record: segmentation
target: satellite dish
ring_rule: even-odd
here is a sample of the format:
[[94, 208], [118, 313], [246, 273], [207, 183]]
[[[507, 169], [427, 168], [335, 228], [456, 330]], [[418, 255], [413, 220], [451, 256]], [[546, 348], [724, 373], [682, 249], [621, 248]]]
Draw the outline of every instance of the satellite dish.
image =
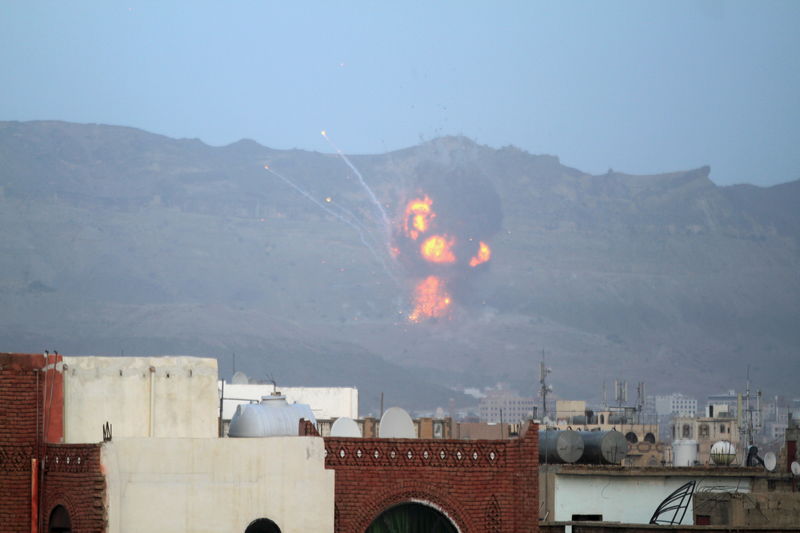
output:
[[352, 418], [346, 417], [340, 417], [331, 425], [330, 436], [334, 437], [362, 438], [360, 429], [357, 423]]
[[791, 471], [794, 476], [800, 476], [800, 463], [799, 463], [795, 461], [791, 463]]
[[408, 413], [404, 409], [397, 407], [390, 407], [383, 415], [380, 422], [379, 433], [379, 438], [416, 438], [416, 433], [413, 421]]
[[765, 469], [771, 472], [774, 471], [777, 464], [777, 460], [776, 455], [772, 452], [766, 452], [763, 458], [764, 462]]

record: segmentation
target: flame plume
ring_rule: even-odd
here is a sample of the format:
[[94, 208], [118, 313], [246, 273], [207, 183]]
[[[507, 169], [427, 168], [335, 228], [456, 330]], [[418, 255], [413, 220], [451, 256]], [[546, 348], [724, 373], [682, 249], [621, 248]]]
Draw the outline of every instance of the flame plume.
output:
[[411, 321], [415, 323], [419, 322], [423, 319], [434, 318], [444, 316], [448, 311], [452, 301], [450, 295], [446, 290], [443, 281], [437, 276], [431, 275], [419, 283], [415, 290], [415, 304], [414, 308], [407, 318]]
[[477, 254], [470, 260], [469, 265], [471, 267], [475, 267], [481, 264], [488, 262], [491, 258], [491, 250], [489, 246], [485, 243], [481, 241], [479, 244], [479, 249]]
[[405, 234], [413, 240], [417, 240], [420, 234], [424, 233], [429, 229], [432, 219], [436, 216], [432, 209], [432, 201], [427, 195], [422, 199], [416, 199], [409, 202], [406, 208], [404, 225]]
[[455, 240], [446, 236], [438, 235], [434, 235], [424, 241], [420, 248], [421, 255], [426, 260], [435, 263], [453, 263], [457, 260], [452, 250]]

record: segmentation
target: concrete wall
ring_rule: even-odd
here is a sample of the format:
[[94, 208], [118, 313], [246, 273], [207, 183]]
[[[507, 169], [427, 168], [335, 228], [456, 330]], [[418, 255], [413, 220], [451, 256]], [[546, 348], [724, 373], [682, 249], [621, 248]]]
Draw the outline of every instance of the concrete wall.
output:
[[102, 445], [101, 459], [106, 475], [108, 533], [229, 533], [243, 533], [249, 523], [258, 518], [269, 518], [277, 524], [283, 533], [315, 532], [319, 533], [334, 532], [334, 471], [324, 469], [324, 440], [313, 437], [273, 437], [249, 439], [115, 439]]
[[[667, 496], [684, 484], [698, 477], [688, 477], [674, 476], [675, 472], [670, 474], [648, 476], [644, 475], [556, 475], [552, 491], [548, 491], [550, 497], [556, 496], [552, 502], [553, 514], [550, 519], [556, 521], [571, 521], [573, 515], [601, 515], [604, 522], [619, 522], [631, 524], [647, 524], [655, 510]], [[696, 492], [706, 489], [722, 492], [731, 491], [750, 492], [751, 478], [727, 477], [709, 477], [699, 482]], [[682, 525], [693, 524], [693, 510], [691, 502]]]
[[[278, 387], [279, 392], [285, 395], [288, 403], [302, 403], [309, 404], [316, 419], [331, 419], [343, 417], [358, 418], [358, 389], [351, 387]], [[247, 401], [237, 401], [232, 399], [260, 400], [262, 396], [269, 395], [273, 392], [273, 384], [231, 384], [226, 382], [224, 388], [225, 398], [232, 398], [224, 402], [223, 413], [223, 418], [229, 421], [235, 412], [236, 406]]]
[[177, 356], [161, 357], [64, 357], [60, 366], [64, 379], [64, 443], [89, 443], [103, 441], [102, 427], [105, 422], [112, 423], [113, 437], [216, 437], [218, 433], [218, 419], [219, 403], [217, 389], [217, 364], [215, 359]]

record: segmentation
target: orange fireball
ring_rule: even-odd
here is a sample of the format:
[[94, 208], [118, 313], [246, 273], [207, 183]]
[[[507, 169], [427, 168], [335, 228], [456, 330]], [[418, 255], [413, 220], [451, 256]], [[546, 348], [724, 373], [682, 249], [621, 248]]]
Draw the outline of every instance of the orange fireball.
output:
[[436, 276], [429, 276], [418, 284], [415, 290], [415, 307], [408, 317], [411, 322], [418, 322], [423, 319], [439, 317], [443, 316], [448, 312], [451, 302], [451, 297], [446, 291], [443, 281]]
[[491, 256], [491, 251], [488, 245], [481, 241], [479, 244], [479, 249], [477, 254], [470, 260], [469, 265], [470, 267], [474, 267], [490, 260]]
[[457, 260], [452, 250], [454, 239], [439, 235], [435, 235], [430, 237], [422, 243], [420, 250], [423, 258], [430, 262], [439, 263], [452, 263]]
[[416, 240], [420, 234], [425, 232], [429, 229], [431, 220], [436, 216], [432, 209], [432, 201], [427, 195], [422, 199], [414, 199], [407, 204], [405, 216], [405, 232], [411, 239]]

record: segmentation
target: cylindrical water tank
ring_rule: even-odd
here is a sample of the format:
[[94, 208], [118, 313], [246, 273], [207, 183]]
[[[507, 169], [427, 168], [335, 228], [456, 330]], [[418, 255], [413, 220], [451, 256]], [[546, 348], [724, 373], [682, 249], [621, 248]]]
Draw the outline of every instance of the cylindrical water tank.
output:
[[728, 465], [732, 464], [736, 457], [736, 450], [734, 445], [728, 441], [718, 441], [711, 447], [710, 454], [711, 460], [717, 465]]
[[608, 424], [624, 425], [628, 423], [627, 416], [620, 414], [610, 414], [608, 418]]
[[583, 439], [584, 445], [584, 452], [580, 461], [581, 463], [602, 464], [620, 464], [627, 454], [628, 448], [628, 443], [624, 436], [618, 431], [582, 431], [578, 432]]
[[580, 459], [583, 454], [584, 446], [583, 440], [577, 431], [570, 430], [549, 430], [545, 431], [539, 431], [539, 458], [540, 464], [551, 463], [573, 463]]
[[304, 404], [287, 404], [285, 396], [275, 395], [262, 397], [261, 403], [255, 404], [245, 404], [239, 405], [231, 421], [228, 433], [228, 437], [258, 437], [281, 436], [297, 436], [299, 432], [299, 422], [302, 417], [316, 423], [309, 407]]
[[697, 460], [698, 450], [698, 445], [697, 441], [690, 439], [682, 439], [674, 441], [672, 444], [673, 456], [673, 466], [680, 467], [694, 466]]

